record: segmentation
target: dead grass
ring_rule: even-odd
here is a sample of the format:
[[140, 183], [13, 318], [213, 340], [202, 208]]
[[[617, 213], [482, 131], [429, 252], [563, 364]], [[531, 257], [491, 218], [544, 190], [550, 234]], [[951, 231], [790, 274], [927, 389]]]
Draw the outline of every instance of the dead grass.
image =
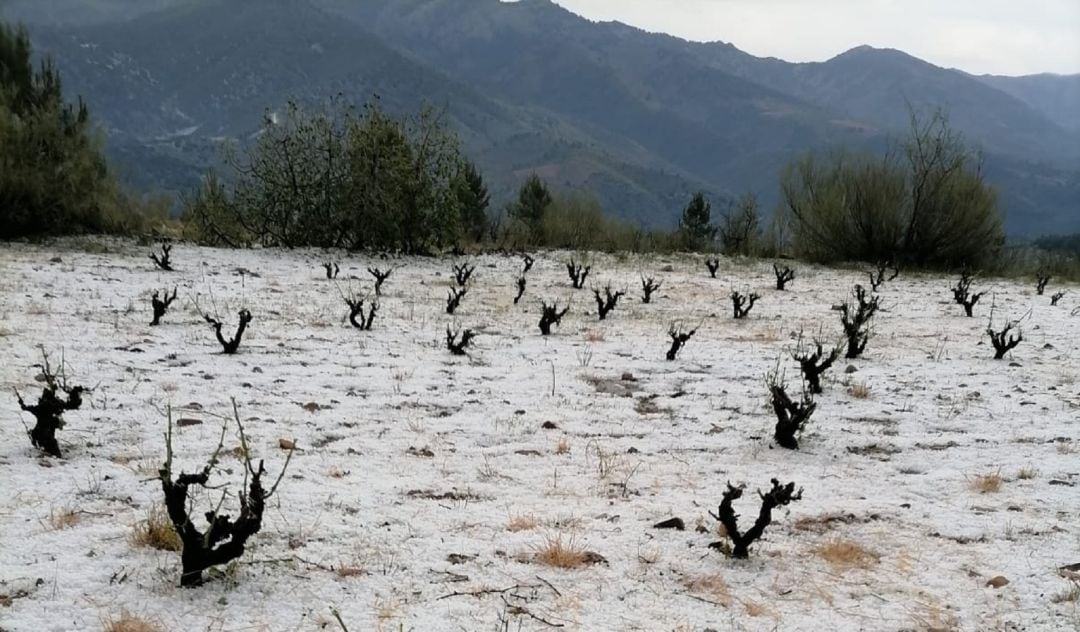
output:
[[589, 329], [584, 334], [584, 340], [589, 343], [602, 342], [606, 341], [605, 335], [603, 331], [599, 330]]
[[549, 536], [542, 545], [536, 548], [532, 557], [533, 561], [542, 565], [565, 569], [579, 569], [598, 562], [599, 555], [586, 550], [578, 543], [573, 535], [564, 538], [563, 534], [559, 534], [553, 537]]
[[534, 514], [519, 514], [511, 517], [508, 524], [507, 529], [513, 533], [535, 529], [540, 525], [540, 521]]
[[1037, 469], [1030, 467], [1022, 468], [1018, 471], [1017, 476], [1018, 480], [1028, 480], [1033, 479], [1037, 477], [1039, 473]]
[[561, 455], [569, 454], [571, 450], [569, 438], [564, 437], [559, 440], [556, 446], [556, 454]]
[[711, 574], [709, 575], [692, 576], [684, 579], [683, 584], [689, 592], [708, 598], [725, 607], [730, 607], [733, 601], [731, 596], [729, 587], [725, 580], [718, 574]]
[[837, 570], [844, 570], [853, 568], [868, 569], [879, 563], [880, 556], [857, 543], [849, 540], [835, 538], [817, 547], [814, 552]]
[[366, 569], [361, 566], [347, 565], [340, 565], [334, 569], [335, 574], [340, 578], [347, 578], [360, 576], [368, 574], [367, 573]]
[[1080, 584], [1074, 584], [1072, 588], [1055, 594], [1050, 597], [1050, 601], [1055, 604], [1070, 603], [1075, 603], [1080, 602]]
[[71, 528], [79, 524], [81, 520], [81, 514], [79, 510], [69, 507], [57, 510], [55, 509], [50, 511], [49, 519], [49, 523], [53, 530], [62, 530]]
[[981, 474], [973, 478], [970, 483], [972, 489], [982, 494], [991, 493], [996, 493], [1000, 491], [1003, 483], [1003, 479], [1000, 473]]
[[765, 604], [751, 600], [742, 600], [742, 604], [748, 617], [759, 617], [771, 614], [771, 611]]
[[133, 544], [159, 550], [176, 552], [182, 550], [182, 542], [165, 510], [158, 505], [148, 511], [147, 518], [134, 526], [130, 539]]
[[868, 399], [871, 394], [871, 387], [864, 383], [857, 383], [849, 385], [848, 394], [855, 399]]
[[132, 614], [124, 610], [118, 618], [112, 618], [104, 622], [103, 627], [103, 632], [163, 632], [164, 628]]

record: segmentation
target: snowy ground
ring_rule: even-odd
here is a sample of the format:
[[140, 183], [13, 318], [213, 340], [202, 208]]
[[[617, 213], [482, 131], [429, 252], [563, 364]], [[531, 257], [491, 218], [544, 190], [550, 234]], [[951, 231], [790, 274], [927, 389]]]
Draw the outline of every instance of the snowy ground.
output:
[[[447, 258], [373, 261], [399, 267], [387, 283], [373, 332], [358, 332], [344, 322], [345, 304], [319, 265], [327, 255], [309, 251], [228, 251], [177, 246], [174, 273], [156, 271], [145, 248], [129, 242], [100, 242], [105, 252], [0, 244], [0, 489], [0, 630], [94, 630], [126, 610], [169, 630], [334, 630], [334, 608], [350, 630], [816, 630], [1059, 630], [1080, 628], [1077, 585], [1059, 575], [1058, 566], [1080, 562], [1080, 386], [1079, 287], [1049, 286], [1069, 291], [1056, 308], [1027, 282], [979, 279], [975, 286], [991, 290], [969, 320], [951, 300], [949, 278], [906, 274], [882, 288], [883, 308], [864, 359], [836, 363], [799, 452], [775, 448], [763, 376], [780, 359], [794, 390], [799, 370], [786, 353], [798, 332], [839, 336], [838, 304], [864, 272], [802, 266], [788, 292], [775, 292], [769, 262], [723, 262], [718, 278], [710, 280], [699, 257], [592, 257], [591, 282], [626, 286], [631, 292], [606, 322], [597, 322], [591, 292], [568, 288], [563, 252], [539, 256], [521, 305], [512, 305], [519, 258], [479, 257], [475, 280], [456, 317], [443, 313], [451, 263]], [[212, 451], [235, 397], [254, 451], [275, 477], [285, 459], [278, 440], [295, 439], [299, 448], [249, 550], [227, 574], [197, 589], [179, 589], [179, 555], [133, 545], [132, 531], [162, 497], [154, 476], [164, 454], [165, 411], [204, 422], [175, 431], [176, 470], [196, 471]], [[12, 388], [36, 398], [40, 345], [69, 364], [69, 379], [96, 388], [59, 436], [65, 459], [46, 458], [28, 444]], [[736, 506], [747, 529], [759, 510], [756, 493], [776, 477], [804, 487], [804, 499], [783, 509], [744, 562], [707, 548], [717, 539], [714, 512], [727, 482], [749, 486]], [[605, 557], [606, 562], [566, 571], [535, 562], [535, 551], [559, 537]], [[244, 305], [255, 317], [237, 356], [224, 356], [193, 303], [233, 326]], [[1005, 361], [994, 361], [984, 331], [992, 302], [996, 323], [1023, 316], [1024, 341]], [[572, 298], [572, 311], [551, 338], [538, 335], [539, 301]], [[442, 346], [447, 323], [480, 331], [470, 357], [453, 357]], [[160, 327], [149, 328], [149, 294], [177, 284], [181, 297]], [[339, 287], [369, 290], [368, 258], [343, 256]], [[663, 360], [671, 321], [702, 327], [674, 363]], [[846, 567], [826, 560], [822, 548], [852, 543], [878, 556]], [[756, 289], [763, 297], [745, 322], [731, 319], [730, 289]], [[639, 270], [664, 280], [653, 305], [639, 302]], [[240, 483], [240, 462], [227, 456], [213, 481]], [[687, 531], [657, 531], [652, 524], [675, 515], [686, 520]], [[979, 475], [1001, 476], [996, 493], [976, 490]], [[1001, 589], [985, 585], [996, 575], [1009, 579]], [[239, 446], [231, 429], [224, 447]]]

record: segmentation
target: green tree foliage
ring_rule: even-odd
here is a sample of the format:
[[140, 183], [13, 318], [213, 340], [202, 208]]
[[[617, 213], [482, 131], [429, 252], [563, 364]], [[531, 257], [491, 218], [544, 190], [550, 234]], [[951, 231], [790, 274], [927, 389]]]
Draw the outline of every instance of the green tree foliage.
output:
[[545, 213], [554, 201], [547, 184], [534, 172], [526, 180], [519, 189], [518, 198], [507, 210], [510, 217], [524, 224], [529, 230], [534, 241], [542, 238], [542, 224]]
[[[399, 119], [386, 115], [374, 100], [359, 111], [334, 105], [329, 111], [309, 112], [291, 103], [282, 116], [268, 115], [253, 146], [228, 151], [227, 162], [232, 171], [233, 190], [228, 191], [212, 173], [185, 203], [184, 218], [195, 238], [205, 242], [237, 245], [255, 242], [267, 246], [320, 246], [401, 250], [410, 254], [456, 243], [468, 228], [462, 211], [487, 204], [486, 191], [480, 196], [470, 181], [469, 168], [460, 156], [458, 138], [444, 126], [437, 111], [425, 107], [415, 116]], [[484, 186], [472, 169], [480, 188]]]
[[489, 233], [490, 222], [488, 215], [488, 209], [490, 202], [490, 195], [481, 175], [471, 161], [463, 160], [454, 181], [455, 194], [460, 206], [460, 215], [462, 227], [466, 237], [474, 243], [483, 241]]
[[31, 43], [25, 28], [14, 28], [0, 23], [0, 239], [82, 232], [125, 231], [141, 227], [138, 201], [123, 198], [103, 156], [101, 139], [92, 128], [86, 103], [66, 104], [63, 99], [60, 75], [50, 59], [45, 59], [37, 70], [33, 68]]
[[708, 248], [716, 238], [717, 228], [711, 225], [711, 204], [706, 198], [703, 192], [697, 192], [683, 211], [679, 224], [679, 233], [683, 243], [683, 247], [689, 250], [700, 250]]
[[798, 253], [812, 260], [823, 262], [846, 260], [874, 261], [893, 260], [909, 265], [934, 267], [979, 266], [989, 261], [1003, 244], [1003, 231], [995, 192], [983, 179], [980, 157], [967, 149], [960, 136], [949, 128], [946, 117], [939, 112], [924, 121], [912, 113], [910, 137], [896, 150], [878, 156], [838, 152], [823, 160], [810, 153], [788, 165], [780, 181], [785, 215], [792, 223], [792, 239]]

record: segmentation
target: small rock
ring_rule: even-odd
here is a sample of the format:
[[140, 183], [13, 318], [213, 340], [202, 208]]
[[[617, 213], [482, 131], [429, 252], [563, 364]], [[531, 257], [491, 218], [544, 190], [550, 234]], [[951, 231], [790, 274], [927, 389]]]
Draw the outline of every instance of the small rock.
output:
[[607, 559], [598, 553], [591, 551], [584, 551], [583, 558], [584, 563], [592, 565], [599, 564], [609, 565]]
[[854, 373], [858, 371], [857, 367], [853, 365], [848, 365], [845, 370], [845, 374], [850, 374]]
[[638, 454], [640, 451], [635, 447], [630, 447], [627, 451], [628, 454]]
[[305, 410], [312, 414], [318, 411], [322, 407], [318, 403], [314, 402], [309, 402], [302, 405], [301, 407]]
[[61, 257], [60, 256], [56, 256], [49, 260], [52, 263], [62, 263], [63, 261]]
[[280, 438], [279, 441], [279, 448], [285, 450], [292, 450], [296, 448], [296, 444], [294, 439]]
[[621, 380], [624, 381], [634, 382], [638, 379], [630, 372], [624, 372], [621, 376]]
[[660, 529], [673, 529], [681, 531], [685, 531], [685, 523], [680, 517], [674, 517], [660, 522], [653, 525], [653, 528]]
[[456, 565], [462, 564], [476, 559], [476, 555], [469, 555], [452, 553], [447, 556], [446, 560], [451, 564]]
[[1015, 362], [1010, 362], [1009, 365], [1011, 367], [1021, 367], [1023, 366], [1019, 363], [1014, 361]]
[[994, 577], [986, 582], [986, 586], [996, 588], [994, 589], [1000, 588], [1010, 583], [1006, 577], [1000, 575]]
[[255, 373], [259, 373], [259, 374], [263, 373], [263, 369], [257, 366], [255, 368], [254, 366], [252, 372]]
[[550, 430], [557, 429], [558, 427], [554, 422], [550, 421], [546, 421], [541, 425], [542, 429]]
[[194, 418], [181, 418], [177, 420], [176, 425], [179, 427], [184, 427], [196, 425], [200, 425], [203, 423], [202, 420]]

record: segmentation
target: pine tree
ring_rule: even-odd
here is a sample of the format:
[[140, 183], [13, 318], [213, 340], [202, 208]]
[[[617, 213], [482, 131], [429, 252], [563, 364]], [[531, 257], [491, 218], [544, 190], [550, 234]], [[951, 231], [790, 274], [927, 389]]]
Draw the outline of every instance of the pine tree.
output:
[[490, 195], [481, 175], [471, 161], [465, 160], [462, 164], [456, 182], [455, 191], [460, 207], [460, 216], [464, 231], [468, 238], [475, 242], [482, 241], [487, 233], [489, 222], [487, 211], [490, 201]]
[[36, 72], [33, 67], [31, 42], [25, 27], [14, 28], [0, 23], [0, 239], [39, 235], [113, 229], [118, 218], [108, 215], [116, 210], [117, 188], [107, 169], [99, 138], [92, 131], [88, 109], [81, 99], [74, 105], [64, 103], [60, 75], [50, 59], [46, 58]]
[[704, 192], [697, 192], [684, 210], [679, 225], [679, 231], [684, 241], [684, 246], [691, 250], [698, 250], [704, 248], [715, 239], [717, 229], [710, 225], [711, 215], [711, 205], [705, 197]]
[[546, 184], [539, 176], [534, 173], [525, 181], [519, 190], [518, 201], [510, 207], [510, 216], [521, 221], [528, 226], [534, 238], [538, 238], [544, 214], [553, 202], [553, 198]]

